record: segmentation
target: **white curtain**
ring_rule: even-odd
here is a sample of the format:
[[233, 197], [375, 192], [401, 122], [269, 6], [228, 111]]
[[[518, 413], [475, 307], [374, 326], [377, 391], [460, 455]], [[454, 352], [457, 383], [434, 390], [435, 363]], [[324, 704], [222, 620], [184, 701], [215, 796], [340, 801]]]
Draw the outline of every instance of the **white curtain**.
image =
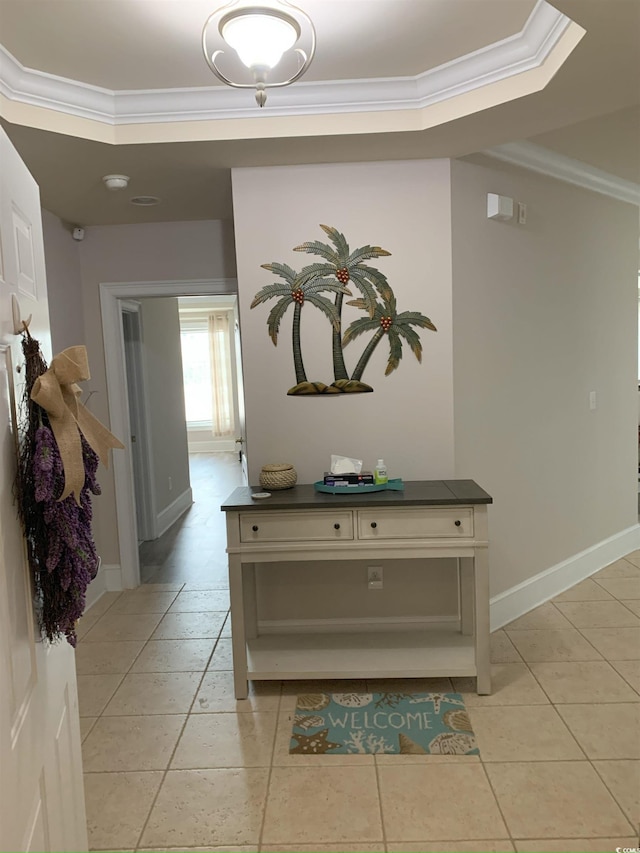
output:
[[233, 391], [231, 365], [231, 332], [230, 313], [221, 311], [209, 314], [208, 319], [209, 348], [211, 372], [212, 410], [212, 434], [217, 437], [228, 436], [234, 433]]

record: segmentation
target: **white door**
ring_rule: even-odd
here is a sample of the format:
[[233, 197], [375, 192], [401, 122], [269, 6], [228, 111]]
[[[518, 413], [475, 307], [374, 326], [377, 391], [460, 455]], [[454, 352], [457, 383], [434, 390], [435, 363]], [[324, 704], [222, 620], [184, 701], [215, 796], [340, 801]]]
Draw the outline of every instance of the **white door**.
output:
[[239, 460], [242, 466], [243, 484], [249, 485], [246, 434], [243, 372], [242, 365], [242, 355], [240, 331], [237, 315], [237, 301], [234, 313], [234, 337], [231, 345], [232, 361], [232, 370], [235, 380], [233, 384], [234, 406], [237, 419], [236, 424], [237, 437], [236, 444], [239, 454]]
[[38, 187], [5, 134], [0, 127], [0, 851], [87, 851], [87, 841], [74, 651], [65, 640], [52, 646], [40, 640], [32, 606], [32, 593], [23, 540], [11, 491], [16, 465], [14, 393], [19, 398], [23, 373], [17, 371], [23, 361], [19, 338], [12, 333], [11, 293], [18, 297], [23, 318], [33, 315], [29, 331], [40, 341], [46, 360], [51, 358], [42, 227]]

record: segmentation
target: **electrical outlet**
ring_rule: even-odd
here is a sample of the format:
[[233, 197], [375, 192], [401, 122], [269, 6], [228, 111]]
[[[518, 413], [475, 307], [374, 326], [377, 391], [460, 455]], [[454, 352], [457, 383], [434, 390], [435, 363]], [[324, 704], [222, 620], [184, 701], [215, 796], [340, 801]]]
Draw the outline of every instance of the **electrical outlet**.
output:
[[368, 589], [383, 589], [383, 570], [381, 566], [369, 566], [367, 572]]
[[519, 225], [525, 225], [527, 221], [527, 208], [526, 204], [522, 203], [517, 203], [517, 220]]

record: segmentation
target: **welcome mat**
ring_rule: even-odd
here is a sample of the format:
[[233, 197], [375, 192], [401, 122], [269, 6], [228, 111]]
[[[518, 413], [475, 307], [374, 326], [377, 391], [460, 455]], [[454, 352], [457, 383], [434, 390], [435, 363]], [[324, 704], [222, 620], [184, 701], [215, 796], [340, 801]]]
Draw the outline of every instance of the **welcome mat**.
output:
[[479, 753], [462, 696], [457, 693], [311, 693], [298, 696], [289, 751], [290, 754], [446, 754], [475, 755]]

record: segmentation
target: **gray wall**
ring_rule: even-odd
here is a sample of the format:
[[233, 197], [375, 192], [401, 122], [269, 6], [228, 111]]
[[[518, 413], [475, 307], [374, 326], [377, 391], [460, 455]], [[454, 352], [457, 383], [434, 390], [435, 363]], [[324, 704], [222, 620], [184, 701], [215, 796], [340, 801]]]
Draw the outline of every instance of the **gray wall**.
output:
[[[82, 288], [78, 248], [78, 243], [71, 237], [71, 226], [65, 225], [57, 216], [43, 209], [42, 214], [45, 255], [49, 301], [49, 310], [52, 339], [52, 346], [54, 354], [68, 347], [85, 343]], [[86, 392], [91, 386], [90, 382], [83, 386], [83, 400], [87, 396]]]
[[[392, 475], [412, 478], [454, 476], [474, 478], [496, 498], [490, 514], [492, 596], [497, 595], [636, 525], [637, 210], [632, 206], [531, 173], [446, 161], [234, 170], [233, 187], [250, 461], [253, 482], [263, 462], [292, 461], [307, 483], [321, 474], [331, 451], [362, 457], [368, 466], [384, 455]], [[254, 294], [272, 278], [261, 273], [259, 264], [278, 259], [302, 267], [290, 249], [302, 240], [324, 239], [315, 222], [337, 225], [354, 245], [372, 241], [395, 253], [374, 263], [388, 273], [401, 307], [424, 311], [438, 325], [438, 334], [423, 333], [424, 365], [406, 353], [397, 373], [382, 378], [382, 359], [365, 374], [375, 393], [350, 399], [290, 398], [284, 395], [293, 382], [289, 316], [285, 319], [275, 351], [266, 335], [267, 306], [249, 307]], [[259, 593], [264, 619], [282, 619], [288, 611], [298, 619], [353, 615], [450, 614], [456, 610], [445, 568], [428, 566], [435, 588], [420, 596], [420, 571], [374, 599], [365, 590], [363, 567], [345, 566], [303, 573], [294, 566], [271, 567], [260, 579]], [[504, 193], [528, 204], [527, 226], [486, 220], [486, 192]], [[325, 341], [311, 319], [303, 328], [303, 345], [311, 352], [309, 378], [326, 380]], [[343, 581], [339, 603], [329, 580], [336, 571]], [[589, 391], [597, 392], [598, 409], [589, 411]], [[455, 417], [449, 417], [448, 400], [453, 400]], [[452, 306], [453, 326], [448, 323], [447, 305]]]
[[[117, 226], [86, 227], [84, 242], [74, 244], [71, 238], [60, 250], [60, 242], [65, 239], [59, 219], [51, 215], [44, 215], [44, 228], [51, 302], [60, 308], [52, 318], [52, 327], [65, 346], [69, 343], [63, 339], [76, 327], [80, 305], [82, 312], [82, 335], [72, 335], [73, 343], [84, 343], [87, 347], [92, 378], [88, 385], [95, 393], [91, 400], [90, 409], [108, 426], [109, 413], [105, 371], [99, 292], [100, 282], [132, 282], [234, 278], [236, 273], [232, 223], [224, 221], [206, 221]], [[106, 565], [119, 565], [116, 511], [113, 477], [110, 471], [98, 471], [103, 495], [94, 503], [94, 533], [98, 550]], [[80, 265], [80, 277], [67, 276], [68, 269], [75, 269], [72, 252], [74, 245]]]
[[[314, 482], [329, 466], [332, 453], [364, 459], [365, 468], [372, 471], [378, 458], [384, 457], [391, 477], [414, 479], [452, 477], [454, 468], [452, 354], [450, 168], [448, 160], [238, 169], [232, 173], [239, 298], [246, 403], [248, 454], [251, 483], [257, 483], [261, 465], [285, 461], [294, 463], [301, 482]], [[268, 335], [267, 318], [276, 300], [249, 309], [254, 296], [262, 287], [280, 280], [260, 266], [269, 261], [283, 261], [298, 270], [320, 258], [291, 250], [304, 241], [329, 241], [318, 223], [334, 226], [344, 234], [352, 249], [372, 243], [391, 252], [391, 256], [365, 261], [385, 274], [397, 298], [398, 311], [419, 311], [431, 318], [439, 331], [419, 330], [424, 350], [421, 365], [406, 345], [397, 371], [384, 376], [389, 350], [385, 337], [377, 348], [362, 378], [375, 389], [373, 393], [312, 397], [287, 397], [287, 390], [296, 384], [291, 344], [292, 308], [284, 316], [276, 348]], [[332, 383], [331, 327], [324, 315], [310, 304], [302, 310], [302, 348], [308, 379]], [[372, 333], [366, 333], [344, 348], [347, 367], [353, 369]], [[343, 328], [363, 313], [347, 306], [343, 310]], [[352, 298], [361, 295], [352, 284]]]
[[[637, 374], [637, 262], [638, 216], [636, 207], [522, 170], [492, 168], [452, 162], [454, 363], [456, 476], [477, 479], [495, 498], [490, 514], [492, 596], [503, 591], [637, 523]], [[527, 225], [486, 219], [486, 192], [501, 193], [528, 204]], [[589, 392], [597, 392], [597, 410], [589, 410]]]
[[158, 515], [190, 488], [186, 422], [185, 416], [178, 302], [177, 298], [149, 298], [140, 300], [142, 333], [147, 397], [149, 405], [149, 430], [152, 449], [153, 465], [152, 471], [156, 510]]
[[[524, 171], [444, 161], [237, 170], [233, 177], [250, 462], [253, 482], [262, 463], [284, 459], [295, 463], [303, 481], [319, 475], [331, 451], [363, 456], [368, 466], [383, 454], [392, 475], [422, 477], [455, 476], [476, 478], [496, 499], [490, 511], [492, 596], [511, 588], [636, 523], [637, 395], [637, 208]], [[382, 351], [364, 375], [376, 391], [351, 399], [287, 399], [286, 390], [293, 382], [289, 318], [276, 349], [266, 333], [267, 306], [249, 310], [250, 299], [272, 277], [258, 265], [273, 260], [297, 261], [290, 248], [305, 239], [323, 238], [319, 222], [337, 225], [354, 245], [375, 241], [395, 254], [376, 263], [386, 271], [403, 307], [414, 308], [432, 317], [440, 331], [422, 335], [425, 352], [422, 366], [407, 352], [397, 372], [385, 378]], [[89, 350], [96, 414], [108, 423], [98, 288], [101, 281], [147, 281], [235, 276], [232, 223], [202, 222], [88, 228], [84, 243], [75, 245], [81, 260], [81, 289], [73, 270], [72, 242], [53, 217], [44, 215], [54, 338], [60, 346], [85, 342]], [[455, 602], [445, 562], [431, 566], [431, 600], [415, 602], [422, 568], [407, 566], [401, 589], [385, 576], [390, 595], [375, 599], [363, 595], [358, 564], [344, 580], [351, 591], [338, 609], [371, 613], [454, 611]], [[279, 568], [281, 584], [261, 585], [260, 595], [269, 619], [283, 618], [293, 606], [296, 618], [334, 614], [327, 574], [302, 577], [290, 566]], [[112, 478], [102, 472], [103, 496], [96, 504], [96, 540], [106, 563], [118, 563]], [[504, 193], [528, 204], [529, 222], [525, 227], [486, 220], [486, 192]], [[328, 379], [325, 332], [311, 322], [303, 333], [311, 348], [307, 367], [314, 378]], [[82, 303], [84, 336], [73, 335]], [[598, 409], [589, 411], [589, 391], [597, 392]], [[300, 255], [299, 267], [312, 258]]]
[[[449, 160], [426, 161], [238, 169], [232, 173], [245, 391], [246, 395], [248, 455], [251, 483], [257, 483], [260, 467], [266, 463], [286, 461], [295, 464], [301, 482], [314, 482], [329, 466], [332, 453], [362, 458], [366, 469], [372, 470], [379, 456], [385, 459], [391, 478], [434, 479], [454, 476], [451, 283], [450, 171]], [[362, 378], [375, 389], [373, 393], [327, 397], [291, 397], [286, 391], [295, 384], [291, 340], [292, 310], [282, 320], [278, 345], [274, 348], [267, 331], [267, 317], [275, 301], [249, 309], [257, 290], [277, 279], [259, 266], [270, 261], [283, 261], [297, 270], [319, 258], [291, 251], [295, 245], [312, 240], [329, 241], [318, 223], [332, 225], [344, 234], [352, 249], [369, 244], [384, 247], [392, 256], [365, 261], [385, 273], [396, 296], [398, 311], [417, 310], [430, 317], [439, 331], [419, 331], [424, 350], [421, 364], [406, 346], [398, 370], [384, 376], [389, 351], [386, 338], [381, 341]], [[454, 560], [385, 562], [385, 589], [371, 592], [366, 585], [366, 564], [347, 562], [329, 565], [270, 564], [258, 577], [258, 594], [262, 620], [455, 615], [457, 608]], [[302, 346], [308, 380], [333, 381], [330, 324], [318, 310], [309, 305], [302, 310]], [[362, 335], [344, 349], [347, 366], [352, 370], [372, 333]], [[343, 312], [344, 328], [362, 313], [346, 306]]]

